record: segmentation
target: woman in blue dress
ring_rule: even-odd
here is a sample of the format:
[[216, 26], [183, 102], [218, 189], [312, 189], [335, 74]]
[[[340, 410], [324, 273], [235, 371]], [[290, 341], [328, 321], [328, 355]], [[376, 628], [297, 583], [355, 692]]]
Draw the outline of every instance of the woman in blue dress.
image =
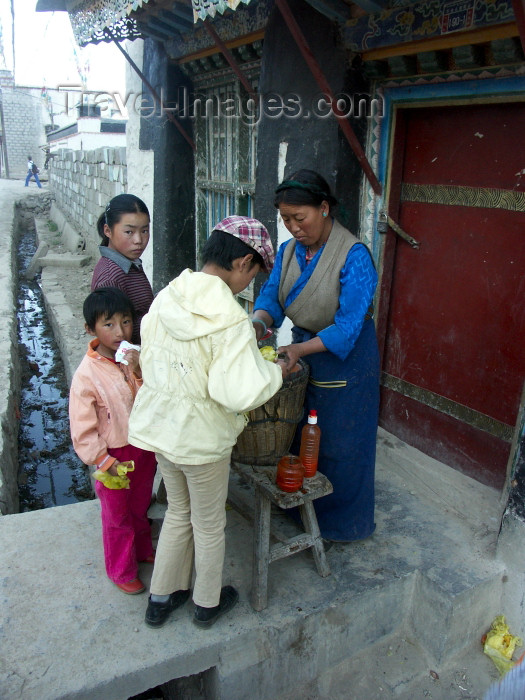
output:
[[[293, 322], [292, 344], [279, 347], [278, 351], [287, 355], [290, 369], [300, 357], [310, 365], [310, 376], [305, 403], [305, 417], [310, 409], [317, 409], [321, 438], [318, 468], [333, 483], [333, 493], [314, 502], [322, 536], [329, 541], [346, 542], [366, 538], [374, 532], [374, 487], [376, 439], [379, 399], [379, 359], [372, 304], [377, 282], [377, 273], [369, 250], [333, 217], [333, 210], [337, 203], [325, 179], [314, 171], [303, 169], [282, 182], [276, 190], [275, 204], [286, 227], [293, 237], [280, 246], [272, 273], [262, 288], [254, 307], [254, 328], [259, 340], [269, 326], [280, 327], [286, 316]], [[299, 424], [291, 451], [298, 455], [301, 426]]]

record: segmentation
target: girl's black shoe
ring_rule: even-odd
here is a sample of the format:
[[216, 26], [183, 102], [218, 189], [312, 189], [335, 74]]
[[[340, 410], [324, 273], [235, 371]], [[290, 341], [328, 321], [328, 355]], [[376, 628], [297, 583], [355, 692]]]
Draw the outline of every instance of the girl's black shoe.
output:
[[224, 586], [221, 590], [219, 605], [211, 608], [195, 605], [195, 609], [193, 618], [193, 622], [198, 626], [204, 628], [210, 628], [220, 616], [233, 608], [238, 601], [239, 596], [237, 590], [231, 586]]
[[160, 627], [165, 623], [172, 611], [182, 606], [188, 599], [190, 595], [190, 590], [181, 590], [170, 594], [169, 600], [165, 602], [153, 602], [150, 595], [145, 617], [145, 623], [151, 627]]

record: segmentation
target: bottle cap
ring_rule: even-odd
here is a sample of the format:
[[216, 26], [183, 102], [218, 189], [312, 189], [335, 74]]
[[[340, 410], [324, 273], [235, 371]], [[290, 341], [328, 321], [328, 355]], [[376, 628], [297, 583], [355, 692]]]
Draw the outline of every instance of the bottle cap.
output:
[[317, 422], [317, 411], [314, 409], [313, 409], [309, 411], [308, 419], [308, 423], [311, 424], [316, 424]]

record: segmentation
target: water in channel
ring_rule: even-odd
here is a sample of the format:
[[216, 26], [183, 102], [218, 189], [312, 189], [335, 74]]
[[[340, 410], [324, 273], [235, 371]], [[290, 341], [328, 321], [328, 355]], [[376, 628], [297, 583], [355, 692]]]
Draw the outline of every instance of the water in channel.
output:
[[71, 445], [68, 417], [68, 387], [59, 351], [46, 312], [42, 293], [37, 278], [28, 281], [22, 276], [36, 249], [36, 237], [33, 231], [22, 232], [18, 253], [19, 284], [18, 289], [18, 332], [21, 372], [21, 387], [19, 441], [19, 491], [21, 512], [78, 502], [92, 497], [90, 482], [87, 470], [75, 454]]

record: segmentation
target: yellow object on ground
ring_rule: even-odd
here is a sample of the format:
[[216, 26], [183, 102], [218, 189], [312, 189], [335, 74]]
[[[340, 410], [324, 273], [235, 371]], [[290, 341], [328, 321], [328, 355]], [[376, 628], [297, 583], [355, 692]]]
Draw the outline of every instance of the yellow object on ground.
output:
[[277, 353], [275, 349], [271, 346], [262, 346], [264, 347], [260, 348], [260, 352], [264, 359], [273, 362], [275, 361], [277, 357]]
[[511, 660], [516, 647], [521, 647], [523, 643], [521, 638], [511, 635], [503, 615], [499, 615], [493, 620], [489, 632], [481, 639], [484, 646], [484, 653], [489, 656], [502, 676], [516, 664]]
[[106, 471], [96, 470], [93, 474], [94, 478], [104, 484], [106, 488], [114, 490], [121, 489], [128, 489], [130, 481], [126, 474], [135, 470], [135, 466], [133, 461], [126, 461], [118, 464], [117, 468], [118, 476], [114, 476]]

